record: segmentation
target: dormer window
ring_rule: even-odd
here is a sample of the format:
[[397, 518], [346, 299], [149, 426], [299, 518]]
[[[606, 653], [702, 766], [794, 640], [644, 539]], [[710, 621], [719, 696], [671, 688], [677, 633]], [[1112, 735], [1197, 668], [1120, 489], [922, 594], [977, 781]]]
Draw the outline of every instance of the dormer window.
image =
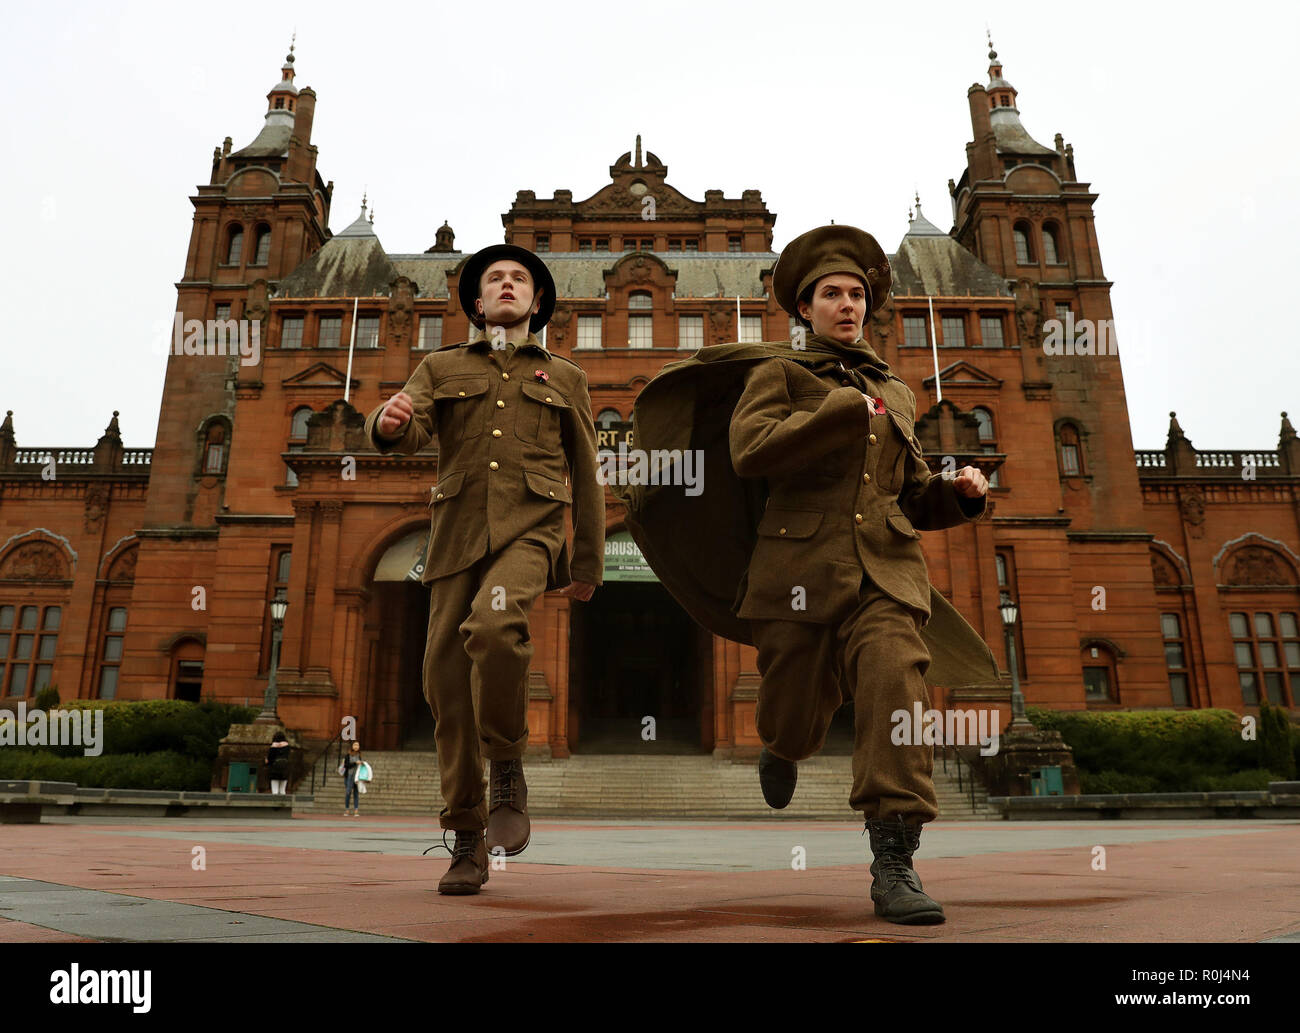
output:
[[284, 109], [284, 97], [276, 97], [275, 99], [274, 108], [279, 109]]

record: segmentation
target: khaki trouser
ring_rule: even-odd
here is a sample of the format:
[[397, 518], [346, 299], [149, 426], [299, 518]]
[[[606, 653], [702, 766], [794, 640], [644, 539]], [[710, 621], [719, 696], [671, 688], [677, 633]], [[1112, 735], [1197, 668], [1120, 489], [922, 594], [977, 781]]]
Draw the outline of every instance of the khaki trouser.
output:
[[923, 678], [931, 657], [919, 634], [923, 615], [885, 595], [874, 583], [864, 576], [857, 605], [837, 622], [826, 624], [789, 621], [752, 621], [761, 677], [756, 716], [758, 734], [769, 751], [792, 762], [804, 759], [820, 751], [836, 709], [848, 698], [854, 701], [855, 730], [850, 807], [863, 812], [865, 817], [889, 820], [900, 814], [907, 822], [929, 822], [939, 814], [933, 782], [933, 747], [928, 745], [897, 745], [891, 741], [893, 711], [904, 710], [911, 716], [914, 702], [929, 710], [929, 697]]
[[442, 828], [469, 831], [486, 827], [488, 805], [484, 797], [483, 760], [521, 759], [527, 743], [527, 679], [533, 648], [529, 635], [528, 612], [547, 584], [549, 554], [540, 543], [520, 539], [483, 558], [468, 569], [430, 582], [430, 611], [423, 672], [424, 692], [436, 723], [435, 740], [444, 806], [439, 816]]

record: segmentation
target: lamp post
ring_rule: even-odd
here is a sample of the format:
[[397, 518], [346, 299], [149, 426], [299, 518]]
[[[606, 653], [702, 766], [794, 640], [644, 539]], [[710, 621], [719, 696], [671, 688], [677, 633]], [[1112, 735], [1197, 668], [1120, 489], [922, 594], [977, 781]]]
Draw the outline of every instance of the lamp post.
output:
[[1025, 713], [1025, 700], [1020, 688], [1018, 672], [1018, 662], [1015, 647], [1015, 628], [1018, 617], [1018, 606], [1005, 590], [1000, 596], [999, 608], [1003, 622], [1007, 654], [1012, 680], [1011, 704], [1012, 708], [1012, 721], [1008, 730], [1032, 727]]
[[254, 723], [270, 723], [279, 724], [280, 720], [276, 709], [278, 700], [277, 675], [282, 629], [288, 603], [282, 593], [277, 593], [270, 605], [272, 625], [271, 663], [267, 686], [265, 692], [263, 709]]

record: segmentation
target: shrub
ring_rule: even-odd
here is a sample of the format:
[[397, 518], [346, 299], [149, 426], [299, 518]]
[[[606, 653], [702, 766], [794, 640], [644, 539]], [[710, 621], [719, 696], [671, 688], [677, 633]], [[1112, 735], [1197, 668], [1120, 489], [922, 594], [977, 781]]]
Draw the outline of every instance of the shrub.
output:
[[[211, 763], [216, 757], [220, 740], [228, 731], [231, 724], [251, 722], [258, 712], [257, 708], [206, 701], [199, 703], [177, 700], [111, 701], [93, 700], [78, 700], [68, 702], [65, 709], [102, 709], [104, 713], [103, 754], [144, 754], [172, 752]], [[80, 755], [83, 748], [76, 746], [50, 748], [53, 752], [66, 756]]]
[[34, 707], [37, 709], [48, 710], [58, 706], [60, 699], [59, 693], [57, 687], [53, 685], [49, 685], [37, 692], [34, 698]]
[[1279, 711], [1286, 727], [1279, 727], [1276, 716], [1269, 716], [1268, 749], [1272, 751], [1266, 761], [1263, 731], [1258, 742], [1242, 739], [1240, 717], [1229, 710], [1067, 712], [1028, 708], [1030, 719], [1042, 730], [1058, 730], [1072, 749], [1084, 793], [1177, 792], [1267, 788], [1269, 770], [1281, 778], [1300, 747], [1300, 739]]
[[210, 785], [211, 760], [185, 756], [170, 750], [145, 755], [125, 754], [94, 756], [60, 756], [46, 748], [8, 748], [0, 751], [0, 778], [72, 782], [84, 787], [196, 791], [207, 791]]

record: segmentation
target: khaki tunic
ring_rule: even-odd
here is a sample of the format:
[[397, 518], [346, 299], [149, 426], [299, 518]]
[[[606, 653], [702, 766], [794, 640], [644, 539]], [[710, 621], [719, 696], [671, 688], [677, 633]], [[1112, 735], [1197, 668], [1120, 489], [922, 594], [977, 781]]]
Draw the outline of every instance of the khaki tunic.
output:
[[[748, 573], [737, 596], [740, 618], [826, 622], [856, 604], [864, 573], [889, 597], [930, 617], [932, 595], [918, 533], [977, 521], [985, 515], [986, 497], [959, 497], [951, 480], [931, 475], [914, 432], [916, 397], [902, 380], [867, 363], [851, 372], [833, 360], [811, 369], [792, 361], [774, 357], [751, 366], [731, 423], [730, 447], [733, 466], [741, 477], [766, 479], [768, 495]], [[883, 400], [883, 414], [863, 397], [863, 392]]]
[[[524, 537], [544, 545], [550, 558], [547, 589], [563, 588], [573, 579], [597, 585], [603, 581], [604, 489], [597, 479], [596, 442], [586, 375], [576, 363], [543, 349], [534, 334], [511, 351], [494, 349], [482, 334], [467, 343], [447, 345], [425, 356], [402, 389], [412, 398], [414, 413], [398, 438], [383, 438], [376, 428], [382, 405], [368, 415], [364, 430], [378, 451], [411, 455], [436, 438], [439, 451], [439, 481], [430, 491], [431, 533], [422, 579], [426, 583], [465, 570], [483, 556]], [[572, 505], [574, 532], [572, 560], [565, 537], [564, 511]]]

